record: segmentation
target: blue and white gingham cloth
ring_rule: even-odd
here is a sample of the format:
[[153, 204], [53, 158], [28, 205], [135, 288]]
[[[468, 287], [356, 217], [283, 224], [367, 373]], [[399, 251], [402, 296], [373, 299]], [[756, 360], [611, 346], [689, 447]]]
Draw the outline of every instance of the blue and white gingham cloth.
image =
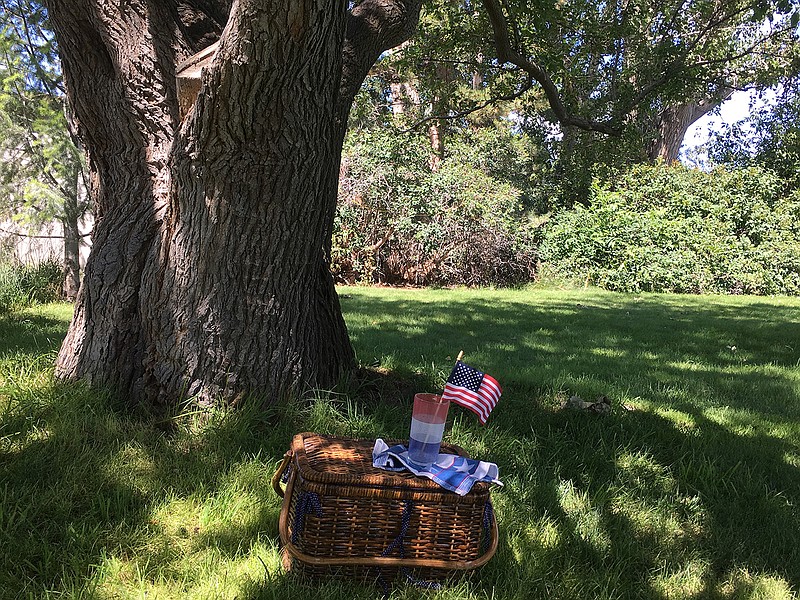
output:
[[391, 471], [402, 471], [407, 470], [418, 476], [429, 478], [441, 486], [462, 496], [468, 493], [476, 481], [483, 481], [503, 485], [499, 478], [499, 471], [496, 464], [462, 457], [450, 454], [439, 454], [436, 462], [426, 467], [415, 464], [409, 459], [407, 447], [400, 444], [390, 447], [383, 440], [378, 438], [373, 449], [373, 467]]

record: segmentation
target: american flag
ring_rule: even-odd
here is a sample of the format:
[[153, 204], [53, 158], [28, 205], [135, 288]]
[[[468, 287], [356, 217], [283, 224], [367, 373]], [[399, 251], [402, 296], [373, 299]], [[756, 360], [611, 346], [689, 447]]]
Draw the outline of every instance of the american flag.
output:
[[447, 381], [442, 395], [442, 399], [447, 399], [474, 412], [478, 417], [481, 424], [485, 424], [490, 413], [496, 404], [502, 392], [498, 383], [494, 378], [471, 367], [458, 360]]

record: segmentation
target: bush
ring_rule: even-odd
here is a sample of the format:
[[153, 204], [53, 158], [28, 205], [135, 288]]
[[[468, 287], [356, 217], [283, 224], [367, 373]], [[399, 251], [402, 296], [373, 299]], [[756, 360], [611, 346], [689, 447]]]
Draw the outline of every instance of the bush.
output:
[[27, 301], [20, 284], [19, 269], [8, 263], [0, 263], [0, 315], [5, 314], [17, 308], [25, 305]]
[[782, 181], [772, 173], [755, 168], [732, 171], [720, 169], [707, 173], [678, 166], [640, 166], [631, 169], [615, 183], [595, 184], [590, 207], [579, 206], [559, 214], [547, 227], [540, 252], [549, 269], [561, 278], [586, 280], [611, 290], [699, 293], [758, 294], [800, 294], [800, 195], [781, 197]]
[[339, 199], [333, 232], [332, 269], [336, 280], [343, 283], [376, 283], [426, 285], [510, 285], [530, 280], [535, 271], [536, 254], [532, 228], [525, 226], [525, 210], [522, 190], [497, 172], [505, 161], [487, 161], [484, 165], [471, 159], [465, 142], [450, 139], [449, 155], [433, 170], [430, 165], [430, 150], [426, 139], [401, 136], [378, 130], [365, 130], [350, 138], [343, 157]]
[[4, 314], [13, 310], [36, 304], [51, 302], [59, 300], [61, 296], [61, 289], [63, 278], [63, 266], [55, 259], [49, 259], [36, 265], [27, 265], [4, 262], [0, 264], [0, 314]]

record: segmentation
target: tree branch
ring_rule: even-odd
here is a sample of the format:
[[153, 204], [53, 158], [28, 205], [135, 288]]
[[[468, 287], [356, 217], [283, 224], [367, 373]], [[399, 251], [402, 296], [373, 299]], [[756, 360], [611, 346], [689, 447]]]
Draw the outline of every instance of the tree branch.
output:
[[[639, 91], [627, 104], [626, 111], [630, 111], [677, 74], [682, 72], [688, 73], [699, 68], [735, 62], [756, 54], [759, 47], [782, 34], [791, 33], [791, 28], [787, 27], [774, 30], [754, 41], [747, 47], [735, 53], [722, 56], [714, 59], [700, 60], [693, 63], [687, 63], [690, 54], [703, 40], [704, 36], [711, 31], [711, 25], [706, 25], [696, 38], [685, 48], [683, 52], [664, 68], [660, 77], [650, 82]], [[743, 11], [722, 15], [714, 25], [721, 25]], [[704, 79], [684, 76], [686, 80], [706, 81]], [[726, 83], [733, 89], [734, 83]]]
[[575, 127], [588, 131], [595, 131], [611, 135], [620, 135], [621, 130], [608, 122], [598, 122], [571, 114], [567, 111], [557, 87], [547, 72], [540, 66], [513, 49], [509, 37], [507, 21], [497, 0], [482, 0], [487, 11], [494, 35], [494, 39], [498, 57], [501, 63], [509, 62], [516, 65], [541, 85], [547, 99], [558, 120], [562, 125]]
[[510, 101], [518, 98], [531, 89], [534, 80], [529, 76], [526, 82], [521, 89], [516, 92], [503, 96], [498, 96], [490, 98], [484, 102], [469, 108], [450, 114], [433, 115], [419, 120], [412, 124], [409, 128], [400, 131], [400, 133], [409, 133], [425, 123], [436, 120], [451, 120], [461, 118], [487, 107], [498, 102], [506, 101]]
[[337, 110], [341, 127], [345, 127], [351, 104], [369, 70], [383, 52], [396, 46], [409, 39], [416, 29], [422, 0], [365, 0], [352, 9], [348, 18], [346, 34], [343, 50], [342, 72]]
[[[26, 238], [31, 239], [64, 239], [66, 236], [50, 235], [38, 235], [28, 234], [20, 232], [11, 231], [0, 227], [0, 233], [13, 236]], [[82, 238], [92, 236], [92, 232], [88, 232], [83, 234], [78, 235]]]

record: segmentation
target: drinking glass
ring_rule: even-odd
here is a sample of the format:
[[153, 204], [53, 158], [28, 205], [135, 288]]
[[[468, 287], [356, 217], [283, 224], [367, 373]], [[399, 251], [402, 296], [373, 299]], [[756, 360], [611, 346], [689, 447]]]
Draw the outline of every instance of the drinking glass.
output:
[[409, 446], [409, 457], [411, 461], [420, 466], [429, 466], [437, 460], [445, 426], [449, 404], [449, 400], [443, 399], [439, 395], [427, 393], [417, 393], [414, 397]]

